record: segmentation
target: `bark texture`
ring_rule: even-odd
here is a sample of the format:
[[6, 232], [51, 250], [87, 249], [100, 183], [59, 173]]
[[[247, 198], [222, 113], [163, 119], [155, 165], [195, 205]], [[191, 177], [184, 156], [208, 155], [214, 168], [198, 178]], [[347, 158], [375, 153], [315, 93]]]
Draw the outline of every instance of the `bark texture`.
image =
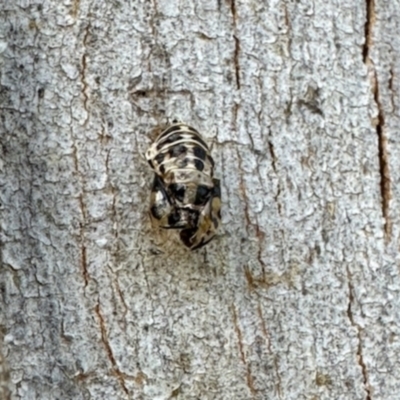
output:
[[[399, 275], [400, 217], [400, 1], [375, 0], [227, 0], [152, 0], [6, 0], [0, 1], [1, 262], [0, 397], [15, 399], [130, 399], [134, 400], [199, 399], [315, 400], [320, 399], [387, 400], [400, 397], [400, 279]], [[148, 132], [174, 116], [196, 127], [210, 141], [222, 183], [223, 228], [219, 237], [206, 248], [193, 253], [152, 230], [147, 215], [151, 173], [142, 157], [151, 140]]]

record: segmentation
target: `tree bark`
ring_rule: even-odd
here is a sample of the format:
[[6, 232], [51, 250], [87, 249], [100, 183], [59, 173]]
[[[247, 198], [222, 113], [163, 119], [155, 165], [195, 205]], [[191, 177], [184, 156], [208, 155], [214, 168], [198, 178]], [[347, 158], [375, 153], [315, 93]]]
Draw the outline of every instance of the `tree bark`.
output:
[[[23, 399], [272, 399], [340, 399], [365, 400], [394, 399], [400, 396], [400, 285], [399, 268], [400, 224], [400, 25], [400, 1], [372, 0], [348, 2], [344, 0], [200, 1], [3, 0], [0, 5], [1, 263], [0, 398]], [[198, 252], [189, 252], [175, 239], [152, 229], [147, 213], [152, 174], [143, 157], [154, 128], [164, 125], [168, 118], [178, 118], [200, 130], [211, 145], [222, 187], [223, 225], [219, 237]]]

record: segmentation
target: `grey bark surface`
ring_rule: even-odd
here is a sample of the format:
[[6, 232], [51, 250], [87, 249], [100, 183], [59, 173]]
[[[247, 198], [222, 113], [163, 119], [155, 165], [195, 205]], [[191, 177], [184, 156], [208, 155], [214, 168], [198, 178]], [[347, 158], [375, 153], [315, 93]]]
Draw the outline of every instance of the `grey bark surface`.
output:
[[[400, 282], [399, 271], [400, 221], [400, 2], [396, 0], [201, 1], [3, 0], [0, 4], [0, 169], [1, 233], [0, 398], [23, 399], [272, 399], [321, 399], [384, 400], [400, 398]], [[210, 143], [222, 184], [223, 227], [218, 238], [205, 248], [191, 254], [176, 241], [153, 230], [147, 215], [151, 173], [142, 155], [151, 141], [150, 130], [176, 117], [198, 128]]]

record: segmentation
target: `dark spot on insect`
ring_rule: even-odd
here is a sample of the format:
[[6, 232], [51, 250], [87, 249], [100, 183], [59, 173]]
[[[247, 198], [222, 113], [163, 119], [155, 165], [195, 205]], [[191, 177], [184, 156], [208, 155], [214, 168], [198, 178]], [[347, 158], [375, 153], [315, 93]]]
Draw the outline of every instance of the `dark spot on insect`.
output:
[[158, 144], [157, 149], [160, 150], [164, 145], [168, 144], [173, 143], [183, 138], [182, 137], [179, 133], [175, 133], [173, 134], [160, 143]]
[[165, 142], [166, 143], [172, 143], [176, 141], [181, 140], [182, 138], [181, 134], [177, 133], [175, 133], [170, 136], [169, 136]]
[[197, 227], [199, 218], [199, 212], [196, 210], [190, 210], [189, 208], [188, 213], [188, 226], [193, 227], [191, 228]]
[[152, 205], [150, 211], [153, 217], [157, 219], [161, 219], [162, 217], [162, 213], [160, 213], [159, 207], [155, 205]]
[[186, 153], [186, 146], [180, 144], [180, 145], [173, 146], [168, 152], [171, 158], [177, 157], [181, 155], [182, 154]]
[[161, 191], [166, 196], [164, 183], [163, 182], [159, 176], [155, 174], [152, 187], [152, 191], [157, 192], [157, 191]]
[[185, 158], [178, 163], [179, 168], [185, 168], [188, 164], [189, 163], [189, 159], [187, 158]]
[[213, 197], [217, 197], [221, 198], [221, 196], [220, 181], [217, 179], [213, 179], [214, 186], [212, 192]]
[[165, 174], [165, 166], [164, 165], [160, 165], [159, 169], [161, 173], [161, 174]]
[[214, 225], [215, 228], [218, 228], [219, 224], [218, 219], [214, 217], [212, 217], [212, 221]]
[[193, 132], [196, 132], [196, 136], [192, 138], [194, 139], [193, 140], [200, 144], [205, 148], [208, 149], [208, 147], [206, 143], [200, 138], [199, 134], [195, 131]]
[[181, 202], [183, 202], [185, 194], [185, 185], [181, 184], [174, 183], [168, 186], [171, 194], [172, 195], [176, 198], [175, 199]]
[[153, 159], [159, 164], [161, 164], [163, 161], [165, 157], [166, 156], [162, 153], [160, 153]]
[[195, 133], [196, 137], [200, 136], [199, 135], [199, 132], [195, 129], [193, 127], [187, 126], [186, 127], [187, 129], [192, 132]]
[[199, 185], [197, 188], [195, 201], [194, 202], [195, 205], [201, 205], [206, 203], [210, 196], [210, 188], [207, 188], [209, 187], [203, 185]]
[[169, 215], [168, 220], [168, 225], [171, 227], [169, 228], [174, 228], [180, 220], [181, 219], [178, 210], [175, 210], [174, 212]]
[[21, 70], [24, 70], [24, 65], [21, 64], [17, 67]]
[[183, 244], [190, 248], [192, 249], [190, 250], [195, 250], [199, 249], [207, 244], [213, 239], [214, 239], [215, 235], [212, 236], [205, 240], [204, 236], [196, 246], [192, 247], [193, 246], [193, 242], [195, 238], [193, 238], [193, 235], [195, 235], [197, 231], [197, 227], [192, 229], [185, 229], [180, 232], [180, 238]]
[[180, 238], [183, 244], [188, 247], [191, 247], [193, 243], [192, 242], [192, 236], [196, 233], [197, 229], [198, 228], [192, 228], [190, 229], [183, 229], [180, 233]]
[[194, 162], [195, 168], [199, 171], [203, 171], [204, 167], [204, 163], [201, 161], [197, 159], [195, 159]]
[[39, 88], [38, 91], [38, 96], [41, 100], [44, 96], [44, 88]]
[[[161, 134], [159, 139], [163, 138], [164, 137], [175, 131], [179, 131], [179, 126], [177, 126], [175, 125], [167, 129]], [[173, 121], [174, 124], [178, 122], [177, 121], [175, 122]]]
[[206, 152], [202, 147], [196, 146], [193, 149], [193, 153], [195, 157], [199, 158], [201, 160], [205, 160], [206, 156]]

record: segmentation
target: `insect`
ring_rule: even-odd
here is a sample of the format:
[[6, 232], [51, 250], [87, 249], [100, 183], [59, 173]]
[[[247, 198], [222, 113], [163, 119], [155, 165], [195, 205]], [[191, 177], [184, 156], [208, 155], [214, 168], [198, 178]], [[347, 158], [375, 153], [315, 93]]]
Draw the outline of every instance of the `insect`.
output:
[[210, 154], [210, 150], [198, 132], [193, 128], [181, 122], [173, 121], [172, 125], [162, 132], [146, 152], [146, 159], [155, 173], [151, 193], [150, 204], [150, 213], [153, 219], [157, 220], [159, 226], [164, 229], [175, 229], [180, 230], [180, 238], [183, 244], [192, 250], [197, 249], [205, 245], [214, 238], [221, 221], [221, 201], [220, 180], [213, 178], [214, 168], [214, 162]]

